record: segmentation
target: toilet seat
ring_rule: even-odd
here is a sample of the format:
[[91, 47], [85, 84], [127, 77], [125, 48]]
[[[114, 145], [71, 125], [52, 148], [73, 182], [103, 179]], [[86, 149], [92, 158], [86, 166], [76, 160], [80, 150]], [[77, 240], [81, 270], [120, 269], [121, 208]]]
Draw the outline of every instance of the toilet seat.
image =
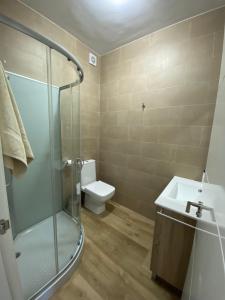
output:
[[100, 200], [100, 201], [104, 201], [108, 199], [113, 195], [115, 191], [115, 187], [112, 186], [101, 181], [96, 181], [82, 187], [83, 188], [81, 189], [94, 198]]

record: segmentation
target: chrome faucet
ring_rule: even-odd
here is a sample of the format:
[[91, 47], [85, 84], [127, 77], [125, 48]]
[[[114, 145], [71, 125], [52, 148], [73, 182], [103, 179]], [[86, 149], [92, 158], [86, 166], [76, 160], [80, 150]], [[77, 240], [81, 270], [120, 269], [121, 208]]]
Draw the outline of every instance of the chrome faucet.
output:
[[216, 221], [215, 218], [214, 212], [213, 208], [209, 207], [204, 205], [203, 202], [199, 201], [198, 203], [190, 201], [188, 201], [186, 207], [186, 213], [190, 213], [190, 210], [191, 206], [197, 207], [196, 217], [197, 216], [199, 218], [203, 217], [202, 216], [202, 211], [203, 209], [206, 210], [210, 211], [211, 217], [214, 222]]

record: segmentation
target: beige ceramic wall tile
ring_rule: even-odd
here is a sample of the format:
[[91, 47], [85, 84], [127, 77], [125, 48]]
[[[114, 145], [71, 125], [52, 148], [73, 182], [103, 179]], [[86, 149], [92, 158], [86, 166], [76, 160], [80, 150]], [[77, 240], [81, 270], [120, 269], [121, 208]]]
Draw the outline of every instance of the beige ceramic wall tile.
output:
[[[101, 129], [100, 148], [102, 152], [100, 158], [100, 174], [101, 178], [116, 186], [115, 200], [151, 218], [155, 218], [155, 208], [153, 203], [159, 193], [173, 176], [181, 176], [199, 180], [205, 166], [217, 92], [222, 48], [224, 24], [224, 9], [220, 9], [174, 25], [151, 34], [122, 47], [102, 57], [101, 82]], [[144, 102], [145, 110], [141, 110]]]
[[206, 35], [214, 32], [221, 31], [221, 27], [222, 29], [224, 25], [224, 9], [219, 9], [212, 12], [207, 13], [199, 17], [193, 18], [191, 22], [191, 37], [201, 36], [202, 35]]
[[202, 127], [201, 138], [200, 144], [202, 147], [206, 147], [208, 148], [210, 140], [211, 133], [212, 127], [213, 126], [204, 126], [206, 127]]
[[209, 126], [212, 124], [215, 106], [214, 104], [208, 104], [204, 105], [197, 105], [187, 106], [182, 108], [180, 123], [180, 124], [185, 125], [190, 125]]
[[178, 146], [176, 152], [176, 162], [182, 164], [192, 165], [202, 167], [204, 168], [207, 155], [207, 148], [196, 147]]
[[167, 144], [149, 143], [142, 143], [141, 146], [142, 152], [142, 156], [146, 157], [150, 157], [154, 159], [169, 161], [173, 160], [175, 156], [175, 153], [176, 149], [175, 145]]
[[163, 126], [165, 127], [160, 127], [159, 132], [159, 142], [162, 143], [166, 144], [187, 145], [198, 146], [200, 145], [201, 133], [201, 127], [199, 126]]

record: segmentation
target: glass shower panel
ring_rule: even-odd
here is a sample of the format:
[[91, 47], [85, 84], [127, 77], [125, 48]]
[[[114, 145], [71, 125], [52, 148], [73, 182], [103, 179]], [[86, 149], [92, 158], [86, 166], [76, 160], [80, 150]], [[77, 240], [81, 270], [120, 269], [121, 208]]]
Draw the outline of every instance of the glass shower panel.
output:
[[[56, 266], [53, 219], [53, 200], [51, 174], [51, 158], [49, 116], [49, 100], [47, 80], [46, 47], [37, 41], [21, 33], [0, 24], [0, 30], [2, 34], [2, 40], [0, 48], [0, 57], [6, 71], [23, 121], [35, 158], [29, 165], [26, 173], [16, 179], [7, 169], [6, 172], [7, 192], [10, 211], [11, 222], [13, 231], [16, 258], [25, 299], [27, 299], [37, 292], [47, 282], [56, 275], [57, 270]], [[56, 107], [58, 98], [55, 102]]]
[[60, 136], [61, 152], [60, 162], [58, 162], [56, 158], [55, 165], [61, 166], [55, 171], [61, 179], [62, 186], [61, 209], [56, 211], [57, 231], [58, 259], [59, 271], [70, 262], [79, 246], [81, 229], [80, 226], [80, 166], [77, 162], [77, 160], [80, 156], [80, 134], [79, 117], [80, 113], [79, 106], [79, 85], [74, 83], [78, 80], [73, 64], [64, 58], [65, 57], [53, 50], [51, 50], [51, 74], [52, 90], [58, 89], [59, 113]]

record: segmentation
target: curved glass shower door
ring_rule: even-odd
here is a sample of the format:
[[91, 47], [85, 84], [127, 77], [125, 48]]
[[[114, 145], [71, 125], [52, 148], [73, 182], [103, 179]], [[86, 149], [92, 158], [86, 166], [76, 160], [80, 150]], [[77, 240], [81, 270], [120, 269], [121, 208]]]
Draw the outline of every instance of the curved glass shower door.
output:
[[[55, 85], [60, 88], [58, 89], [59, 109], [59, 117], [60, 135], [53, 135], [56, 137], [54, 149], [56, 149], [54, 163], [58, 168], [55, 173], [59, 177], [61, 178], [62, 189], [61, 190], [61, 207], [60, 211], [56, 211], [57, 237], [58, 265], [59, 271], [63, 268], [75, 254], [79, 245], [81, 232], [80, 217], [80, 199], [81, 195], [80, 186], [80, 171], [81, 173], [80, 156], [80, 93], [78, 77], [74, 69], [74, 65], [72, 64], [63, 56], [54, 50], [51, 50], [49, 62], [50, 62], [52, 89], [52, 96], [54, 95]], [[60, 141], [56, 141], [58, 137]], [[54, 132], [57, 133], [58, 129]]]
[[[79, 85], [69, 85], [76, 80], [76, 73], [72, 63], [68, 62], [65, 57], [48, 48], [37, 41], [4, 25], [0, 25], [1, 32], [3, 37], [0, 49], [0, 59], [5, 62], [5, 68], [26, 130], [35, 158], [30, 164], [25, 174], [18, 178], [13, 177], [8, 170], [5, 170], [7, 187], [7, 191], [15, 249], [15, 254], [25, 299], [33, 299], [45, 289], [52, 281], [76, 256], [79, 249], [81, 236], [80, 213], [80, 165], [78, 160], [80, 152], [79, 105]], [[6, 50], [10, 48], [10, 38], [12, 38], [14, 46], [10, 54]]]

